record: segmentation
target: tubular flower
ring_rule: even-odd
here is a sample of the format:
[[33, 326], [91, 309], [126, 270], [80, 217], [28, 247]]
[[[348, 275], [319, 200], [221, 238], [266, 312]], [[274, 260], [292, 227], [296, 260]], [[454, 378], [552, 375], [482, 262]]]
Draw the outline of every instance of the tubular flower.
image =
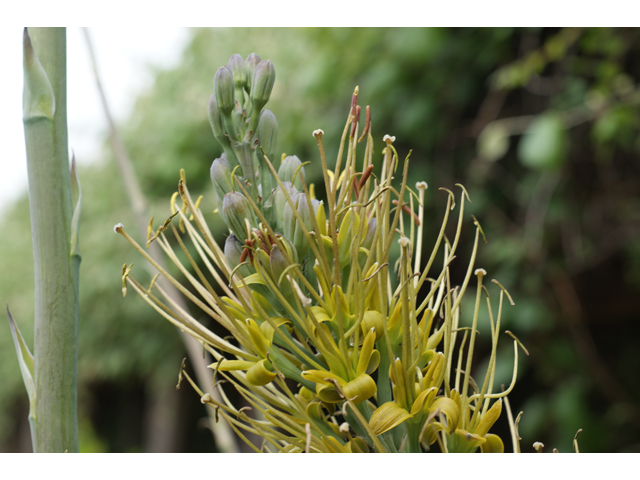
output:
[[[415, 191], [408, 185], [409, 155], [402, 162], [393, 144], [396, 138], [386, 134], [381, 158], [375, 157], [369, 106], [364, 127], [359, 124], [358, 87], [354, 93], [335, 166], [329, 171], [321, 129], [314, 132], [323, 174], [322, 201], [316, 198], [317, 188], [306, 183], [305, 163], [295, 156], [284, 157], [278, 169], [274, 165], [278, 130], [274, 114], [264, 110], [276, 75], [272, 64], [253, 54], [245, 60], [236, 55], [216, 73], [215, 90], [209, 110], [213, 131], [225, 150], [225, 156], [213, 162], [211, 173], [214, 194], [229, 235], [223, 247], [216, 244], [198, 203], [193, 201], [183, 170], [174, 197], [183, 203], [147, 242], [156, 241], [185, 278], [185, 284], [158, 265], [121, 225], [116, 228], [168, 281], [231, 336], [221, 337], [174, 303], [157, 282], [147, 287], [137, 282], [129, 268], [122, 280], [162, 316], [198, 340], [214, 359], [209, 368], [242, 396], [250, 408], [239, 409], [222, 393], [220, 402], [205, 394], [183, 369], [181, 373], [201, 396], [256, 451], [309, 452], [420, 452], [437, 443], [443, 452], [504, 451], [503, 441], [489, 431], [502, 412], [502, 399], [515, 387], [518, 340], [512, 385], [502, 393], [494, 391], [496, 356], [504, 295], [511, 299], [499, 282], [499, 306], [495, 318], [484, 282], [485, 270], [474, 268], [482, 230], [475, 218], [475, 239], [463, 284], [451, 287], [450, 266], [454, 261], [462, 230], [467, 193], [461, 185], [455, 234], [452, 243], [443, 237], [456, 201], [453, 191], [443, 189], [448, 201], [437, 237], [423, 241], [426, 182], [418, 182]], [[471, 376], [480, 306], [486, 303], [489, 314], [492, 354], [481, 387]], [[463, 320], [460, 306], [475, 273], [476, 289], [474, 317]], [[263, 437], [262, 445], [251, 445], [246, 433]], [[422, 257], [423, 244], [433, 246], [430, 255]], [[223, 393], [221, 382], [214, 384]]]

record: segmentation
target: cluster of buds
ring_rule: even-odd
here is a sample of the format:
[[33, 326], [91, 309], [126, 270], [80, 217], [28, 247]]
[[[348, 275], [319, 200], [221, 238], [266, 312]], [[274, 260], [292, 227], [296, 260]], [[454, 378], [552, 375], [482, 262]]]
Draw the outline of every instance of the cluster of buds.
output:
[[[154, 281], [148, 288], [138, 283], [128, 270], [122, 282], [136, 290], [159, 314], [197, 339], [212, 356], [216, 388], [222, 391], [224, 382], [233, 386], [249, 405], [238, 409], [224, 394], [219, 402], [200, 389], [184, 370], [180, 371], [207, 404], [257, 451], [312, 452], [420, 452], [438, 446], [442, 452], [503, 452], [503, 439], [489, 431], [501, 414], [504, 399], [515, 386], [519, 342], [514, 338], [515, 359], [511, 386], [498, 392], [494, 383], [503, 300], [510, 294], [494, 279], [499, 298], [497, 313], [492, 309], [483, 269], [474, 266], [482, 229], [474, 217], [475, 239], [465, 278], [460, 286], [452, 286], [449, 267], [454, 260], [464, 222], [465, 190], [461, 185], [458, 220], [452, 243], [444, 236], [450, 214], [456, 207], [455, 195], [449, 190], [446, 210], [429, 258], [423, 263], [422, 251], [426, 182], [408, 186], [409, 156], [401, 163], [390, 136], [385, 136], [381, 160], [375, 164], [370, 109], [366, 108], [363, 129], [356, 87], [333, 171], [328, 168], [321, 129], [312, 133], [318, 145], [324, 184], [324, 201], [317, 199], [314, 185], [307, 185], [303, 163], [297, 156], [283, 156], [276, 172], [277, 121], [272, 112], [263, 109], [270, 97], [275, 75], [272, 63], [253, 54], [245, 59], [236, 54], [216, 74], [208, 113], [214, 135], [225, 151], [211, 166], [211, 177], [219, 211], [229, 231], [223, 249], [216, 244], [199, 207], [188, 192], [184, 171], [174, 198], [182, 199], [182, 209], [172, 204], [172, 215], [153, 237], [187, 278], [189, 289], [159, 266], [119, 225], [117, 230], [193, 303], [230, 332], [235, 341], [220, 337], [177, 306]], [[482, 383], [471, 377], [481, 304], [489, 311], [492, 351]], [[477, 283], [474, 316], [463, 326], [461, 302], [473, 277]], [[191, 267], [184, 265], [165, 236], [171, 230]], [[252, 445], [245, 433], [262, 436], [262, 445]], [[390, 260], [393, 246], [399, 244], [398, 261]], [[511, 422], [513, 439], [517, 439], [517, 422]], [[194, 248], [188, 249], [182, 239], [188, 237]], [[179, 229], [170, 220], [179, 215]], [[393, 182], [400, 166], [401, 178]]]

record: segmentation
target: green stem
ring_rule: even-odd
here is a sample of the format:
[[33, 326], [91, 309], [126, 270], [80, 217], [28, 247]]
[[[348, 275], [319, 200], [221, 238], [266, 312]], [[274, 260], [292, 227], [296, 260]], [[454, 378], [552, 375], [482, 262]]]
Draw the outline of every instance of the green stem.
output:
[[24, 32], [24, 80], [23, 113], [29, 184], [29, 197], [35, 272], [35, 313], [34, 376], [36, 395], [36, 429], [35, 450], [39, 452], [78, 452], [77, 419], [77, 365], [79, 268], [80, 258], [76, 245], [72, 248], [72, 199], [67, 140], [66, 96], [66, 32], [64, 28], [34, 28]]
[[406, 453], [422, 453], [422, 450], [419, 439], [420, 431], [420, 425], [410, 420], [410, 421], [405, 422], [407, 433]]

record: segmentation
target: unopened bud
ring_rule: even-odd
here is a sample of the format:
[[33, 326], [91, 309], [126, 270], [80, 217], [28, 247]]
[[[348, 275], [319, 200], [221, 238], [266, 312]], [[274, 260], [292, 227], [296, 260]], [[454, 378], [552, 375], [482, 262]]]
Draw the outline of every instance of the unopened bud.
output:
[[269, 160], [273, 162], [275, 154], [278, 134], [278, 124], [275, 115], [269, 110], [263, 110], [261, 114], [258, 126], [258, 132], [259, 144], [263, 149]]
[[296, 155], [288, 156], [282, 160], [278, 173], [278, 177], [284, 182], [291, 182], [298, 190], [302, 190], [302, 179], [305, 179], [304, 167], [301, 167], [302, 163]]
[[256, 67], [261, 61], [260, 57], [256, 53], [252, 53], [245, 59], [245, 67], [247, 83], [246, 84], [247, 89], [250, 93], [252, 87], [254, 72]]
[[247, 199], [241, 193], [235, 192], [231, 192], [224, 195], [222, 205], [221, 215], [225, 223], [239, 239], [247, 238], [247, 233], [244, 219], [248, 219], [251, 226], [258, 225], [254, 213]]
[[223, 154], [223, 156], [213, 161], [210, 171], [210, 175], [219, 207], [222, 203], [222, 200], [225, 194], [233, 191], [232, 179], [231, 174], [232, 170], [226, 158], [226, 155]]
[[211, 127], [215, 137], [218, 141], [223, 144], [229, 140], [225, 136], [225, 132], [222, 119], [220, 110], [219, 109], [215, 98], [215, 94], [212, 94], [210, 98], [208, 110], [208, 116]]
[[[224, 255], [232, 269], [236, 268], [240, 262], [243, 251], [243, 244], [239, 241], [235, 235], [231, 234], [226, 238], [224, 248]], [[252, 273], [252, 269], [248, 265], [244, 265], [237, 270], [241, 273], [241, 275], [246, 277]]]
[[235, 106], [234, 87], [234, 81], [232, 73], [226, 66], [222, 66], [217, 71], [214, 78], [214, 94], [216, 103], [223, 115], [230, 115]]
[[[304, 232], [299, 222], [298, 222], [291, 207], [288, 203], [284, 205], [283, 222], [283, 233], [288, 238], [295, 248], [298, 255], [300, 261], [305, 255], [309, 247], [309, 244], [304, 234]], [[292, 201], [296, 208], [297, 213], [299, 214], [307, 231], [311, 231], [313, 227], [312, 219], [307, 198], [303, 193], [297, 193], [292, 197]]]
[[[270, 265], [271, 271], [275, 281], [278, 282], [281, 276], [284, 272], [290, 265], [285, 258], [283, 254], [278, 247], [274, 244], [270, 253]], [[283, 288], [280, 285], [279, 288]]]
[[368, 221], [367, 230], [364, 238], [362, 242], [362, 247], [369, 249], [371, 248], [377, 226], [377, 220], [375, 217]]
[[[276, 224], [281, 233], [283, 230], [283, 224], [284, 206], [288, 203], [284, 193], [279, 185], [275, 190], [273, 194], [272, 204], [275, 212]], [[293, 197], [294, 193], [297, 193], [297, 189], [288, 181], [283, 181], [283, 186], [289, 196]]]
[[259, 112], [269, 100], [275, 80], [275, 70], [273, 64], [270, 60], [262, 60], [256, 67], [253, 75], [253, 79], [251, 89], [251, 99], [254, 105], [255, 110]]
[[227, 65], [228, 69], [231, 71], [235, 87], [241, 89], [245, 86], [247, 77], [245, 66], [245, 62], [241, 55], [235, 54], [231, 56]]
[[231, 267], [234, 268], [240, 263], [240, 258], [242, 254], [242, 244], [235, 235], [231, 234], [226, 238], [224, 248], [224, 254]]

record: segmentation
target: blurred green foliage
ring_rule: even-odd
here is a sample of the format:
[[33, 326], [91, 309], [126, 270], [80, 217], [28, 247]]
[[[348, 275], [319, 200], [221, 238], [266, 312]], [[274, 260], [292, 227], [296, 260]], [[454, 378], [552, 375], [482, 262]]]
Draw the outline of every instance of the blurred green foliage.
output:
[[[499, 29], [196, 29], [177, 69], [158, 72], [154, 86], [137, 101], [132, 117], [123, 128], [123, 136], [157, 220], [167, 217], [169, 197], [176, 190], [179, 168], [185, 168], [192, 194], [204, 194], [203, 207], [219, 240], [224, 238], [209, 180], [209, 165], [221, 152], [207, 121], [206, 109], [215, 71], [234, 53], [256, 53], [273, 61], [278, 74], [269, 107], [278, 117], [280, 136], [277, 150], [311, 162], [308, 181], [319, 181], [319, 162], [312, 130], [323, 128], [328, 158], [335, 157], [354, 85], [360, 85], [360, 105], [371, 105], [374, 138], [381, 149], [383, 134], [395, 135], [401, 157], [412, 149], [411, 177], [428, 182], [426, 223], [436, 229], [447, 197], [436, 189], [463, 182], [473, 201], [468, 211], [479, 219], [489, 242], [480, 249], [478, 264], [508, 288], [517, 305], [506, 309], [503, 327], [516, 333], [532, 354], [521, 361], [518, 386], [510, 399], [514, 415], [524, 410], [520, 426], [523, 451], [531, 451], [534, 440], [567, 452], [579, 427], [581, 451], [640, 451], [640, 388], [634, 378], [640, 362], [635, 344], [640, 332], [640, 241], [640, 138], [639, 131], [640, 32], [636, 29]], [[130, 419], [145, 413], [159, 389], [172, 389], [184, 351], [175, 330], [137, 298], [120, 297], [120, 267], [135, 260], [135, 254], [111, 229], [115, 223], [133, 224], [126, 198], [107, 147], [103, 161], [81, 170], [84, 206], [81, 225], [80, 410], [84, 419], [84, 450], [144, 449], [137, 439], [124, 448], [118, 439], [134, 426]], [[26, 338], [32, 338], [32, 264], [27, 202], [24, 198], [4, 214], [0, 262], [0, 289]], [[0, 394], [0, 442], [16, 442], [21, 404], [26, 402], [8, 327], [0, 329], [0, 372], [4, 381]], [[186, 398], [176, 415], [194, 420], [180, 432], [183, 437], [204, 436], [194, 423], [205, 414], [192, 392], [179, 392]], [[127, 406], [108, 409], [100, 398], [109, 390], [136, 396], [140, 411], [126, 413]], [[213, 443], [180, 441], [175, 448], [207, 450]], [[109, 413], [110, 431], [95, 419]], [[508, 383], [511, 370], [497, 373], [501, 382]], [[503, 365], [514, 354], [505, 348]], [[121, 389], [122, 384], [138, 385], [132, 390]]]

